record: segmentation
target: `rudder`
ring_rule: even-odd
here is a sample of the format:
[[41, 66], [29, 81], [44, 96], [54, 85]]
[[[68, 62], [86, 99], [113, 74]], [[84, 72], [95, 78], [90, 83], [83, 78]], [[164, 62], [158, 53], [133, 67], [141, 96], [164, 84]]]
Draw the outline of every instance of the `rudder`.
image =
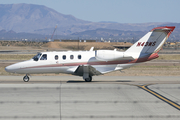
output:
[[128, 49], [124, 52], [127, 53], [149, 53], [147, 54], [158, 52], [162, 47], [165, 42], [168, 38], [175, 28], [175, 26], [167, 26], [163, 27], [157, 27], [153, 29], [149, 32], [133, 45]]

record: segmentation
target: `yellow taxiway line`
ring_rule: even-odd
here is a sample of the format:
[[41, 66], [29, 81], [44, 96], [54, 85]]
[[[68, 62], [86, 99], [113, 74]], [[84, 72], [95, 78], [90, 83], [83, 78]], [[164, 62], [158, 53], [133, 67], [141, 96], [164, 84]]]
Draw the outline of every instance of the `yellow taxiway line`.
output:
[[175, 102], [174, 102], [171, 100], [163, 96], [152, 90], [147, 87], [148, 85], [152, 85], [153, 84], [149, 84], [145, 85], [141, 85], [143, 86], [139, 85], [135, 85], [142, 89], [150, 93], [156, 97], [162, 100], [172, 106], [179, 110], [180, 110], [180, 105]]

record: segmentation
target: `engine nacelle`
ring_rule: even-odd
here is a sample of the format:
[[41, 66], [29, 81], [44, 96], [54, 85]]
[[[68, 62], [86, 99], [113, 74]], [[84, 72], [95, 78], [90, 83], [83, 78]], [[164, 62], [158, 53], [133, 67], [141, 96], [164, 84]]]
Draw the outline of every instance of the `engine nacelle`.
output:
[[124, 52], [120, 52], [113, 50], [96, 50], [95, 53], [95, 57], [97, 60], [104, 61], [110, 61], [123, 59], [124, 55]]

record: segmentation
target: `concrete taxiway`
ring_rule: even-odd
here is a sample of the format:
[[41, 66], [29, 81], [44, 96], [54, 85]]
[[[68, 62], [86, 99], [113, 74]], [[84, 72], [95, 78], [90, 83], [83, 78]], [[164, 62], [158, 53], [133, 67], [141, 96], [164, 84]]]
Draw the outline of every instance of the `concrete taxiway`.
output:
[[88, 83], [83, 81], [81, 77], [73, 76], [33, 76], [28, 83], [22, 82], [22, 76], [0, 76], [0, 119], [4, 120], [9, 119], [7, 120], [21, 119], [25, 120], [34, 119], [40, 120], [44, 119], [53, 120], [59, 119], [64, 120], [80, 119], [85, 120], [95, 119], [100, 120], [105, 119], [110, 120], [117, 120], [121, 119], [128, 120], [132, 120], [136, 119], [141, 120], [162, 120], [166, 119], [171, 120], [180, 120], [180, 98], [179, 94], [180, 88], [180, 81], [179, 76], [110, 76], [100, 76], [94, 77], [92, 82]]

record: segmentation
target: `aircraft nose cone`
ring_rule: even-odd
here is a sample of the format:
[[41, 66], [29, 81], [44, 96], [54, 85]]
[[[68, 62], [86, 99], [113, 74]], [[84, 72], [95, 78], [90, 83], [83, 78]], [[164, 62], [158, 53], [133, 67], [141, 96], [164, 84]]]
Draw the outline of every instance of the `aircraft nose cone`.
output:
[[10, 66], [7, 66], [5, 69], [6, 72], [11, 72], [11, 70], [12, 70]]
[[24, 62], [20, 62], [18, 63], [17, 63], [10, 65], [5, 68], [6, 71], [12, 73], [20, 73], [24, 72], [24, 69], [20, 69], [24, 67], [23, 66], [26, 64]]
[[5, 69], [6, 72], [10, 72], [14, 73], [17, 68], [16, 65], [9, 65], [11, 66], [7, 66]]

